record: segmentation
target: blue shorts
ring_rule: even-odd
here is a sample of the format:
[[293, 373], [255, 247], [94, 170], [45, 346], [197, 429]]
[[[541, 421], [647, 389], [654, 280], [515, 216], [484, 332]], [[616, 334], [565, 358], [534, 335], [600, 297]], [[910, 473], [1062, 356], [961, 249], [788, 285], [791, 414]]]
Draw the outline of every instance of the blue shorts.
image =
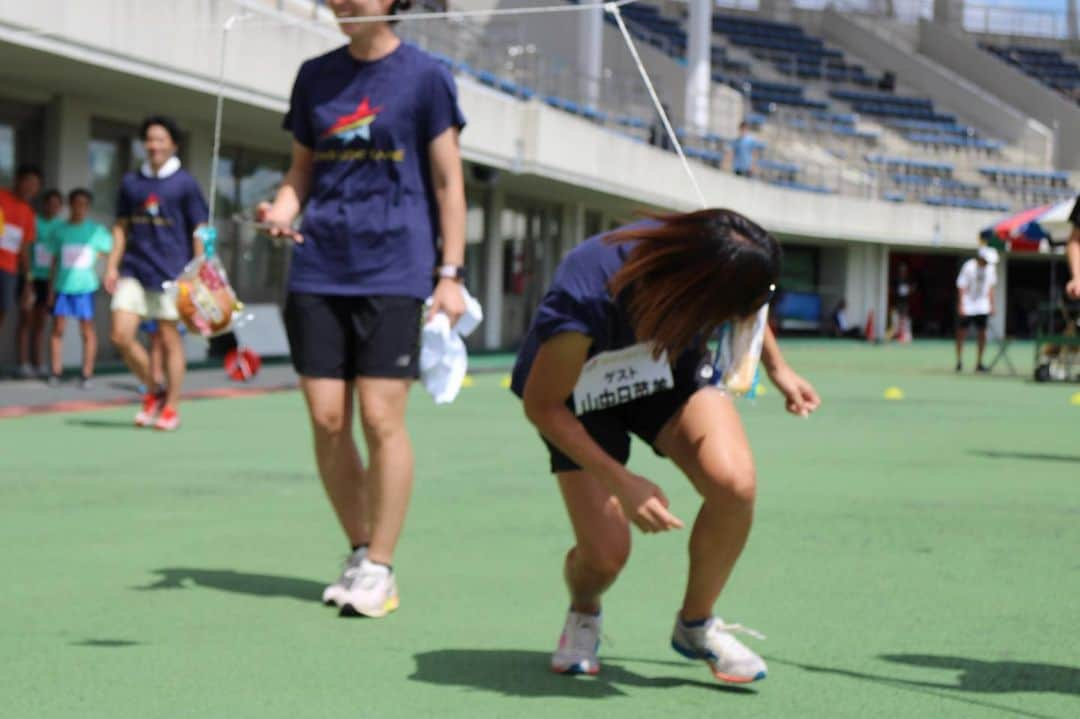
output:
[[71, 294], [61, 293], [57, 294], [52, 314], [57, 317], [74, 317], [80, 320], [92, 320], [94, 316], [94, 292]]
[[[160, 327], [157, 319], [149, 319], [141, 321], [138, 327], [138, 330], [148, 335], [153, 335], [157, 333]], [[187, 329], [183, 322], [177, 322], [176, 324], [178, 332], [181, 336], [185, 336], [187, 333]]]

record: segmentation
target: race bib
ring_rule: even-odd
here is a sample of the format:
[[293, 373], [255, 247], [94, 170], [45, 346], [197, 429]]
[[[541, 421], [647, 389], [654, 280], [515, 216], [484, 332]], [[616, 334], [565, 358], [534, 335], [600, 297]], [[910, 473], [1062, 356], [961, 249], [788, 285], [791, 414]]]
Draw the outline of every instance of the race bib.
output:
[[0, 249], [17, 254], [21, 248], [23, 237], [23, 233], [22, 228], [12, 225], [6, 225], [0, 235]]
[[622, 349], [599, 353], [585, 363], [573, 393], [575, 414], [580, 415], [593, 411], [613, 407], [663, 391], [672, 389], [674, 385], [672, 371], [666, 351], [657, 359], [653, 359], [650, 344], [641, 343]]
[[63, 267], [67, 269], [92, 269], [94, 265], [96, 253], [92, 247], [88, 245], [65, 245], [62, 250], [61, 261]]
[[34, 254], [34, 264], [41, 268], [48, 268], [52, 266], [54, 254], [46, 247], [39, 243], [35, 243], [33, 250]]

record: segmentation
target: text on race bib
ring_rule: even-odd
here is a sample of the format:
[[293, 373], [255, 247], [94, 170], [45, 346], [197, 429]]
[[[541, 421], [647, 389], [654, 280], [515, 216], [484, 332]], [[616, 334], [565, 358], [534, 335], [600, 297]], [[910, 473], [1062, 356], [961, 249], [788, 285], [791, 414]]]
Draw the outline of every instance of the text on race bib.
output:
[[660, 359], [653, 359], [651, 345], [642, 343], [626, 348], [600, 353], [587, 361], [582, 370], [573, 393], [575, 413], [580, 415], [597, 410], [616, 406], [674, 388], [673, 376], [666, 352], [661, 354]]
[[23, 237], [23, 229], [14, 225], [9, 224], [4, 226], [2, 234], [0, 234], [0, 249], [10, 252], [17, 253], [21, 248]]
[[67, 269], [90, 269], [94, 267], [96, 253], [92, 246], [86, 245], [65, 245], [62, 250], [61, 259], [62, 266]]
[[46, 247], [40, 243], [36, 243], [33, 248], [34, 256], [34, 263], [39, 267], [51, 267], [53, 260], [53, 253]]

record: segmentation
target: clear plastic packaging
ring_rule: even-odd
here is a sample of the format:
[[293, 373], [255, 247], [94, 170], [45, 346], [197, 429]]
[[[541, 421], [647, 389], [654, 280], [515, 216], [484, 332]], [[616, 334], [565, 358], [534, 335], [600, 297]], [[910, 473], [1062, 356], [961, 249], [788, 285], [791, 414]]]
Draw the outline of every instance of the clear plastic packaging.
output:
[[217, 257], [198, 256], [191, 261], [176, 280], [165, 284], [164, 289], [174, 300], [182, 321], [189, 330], [207, 338], [216, 336], [230, 331], [243, 306], [229, 283], [225, 269]]
[[754, 315], [728, 323], [722, 330], [718, 351], [717, 367], [722, 370], [721, 385], [735, 395], [753, 395], [758, 381], [758, 370], [768, 318], [768, 305], [766, 304]]

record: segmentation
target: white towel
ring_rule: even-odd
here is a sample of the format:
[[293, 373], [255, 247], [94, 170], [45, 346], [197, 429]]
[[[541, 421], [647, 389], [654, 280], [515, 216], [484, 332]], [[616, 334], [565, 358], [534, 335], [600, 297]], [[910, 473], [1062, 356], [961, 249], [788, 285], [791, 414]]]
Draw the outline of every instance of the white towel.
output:
[[[467, 352], [463, 339], [473, 332], [483, 319], [482, 306], [462, 287], [465, 304], [465, 313], [455, 326], [451, 327], [449, 317], [441, 311], [424, 325], [421, 335], [420, 368], [421, 380], [425, 388], [437, 404], [451, 403], [457, 396], [467, 372], [468, 361]], [[430, 307], [432, 301], [429, 297], [425, 306]]]

